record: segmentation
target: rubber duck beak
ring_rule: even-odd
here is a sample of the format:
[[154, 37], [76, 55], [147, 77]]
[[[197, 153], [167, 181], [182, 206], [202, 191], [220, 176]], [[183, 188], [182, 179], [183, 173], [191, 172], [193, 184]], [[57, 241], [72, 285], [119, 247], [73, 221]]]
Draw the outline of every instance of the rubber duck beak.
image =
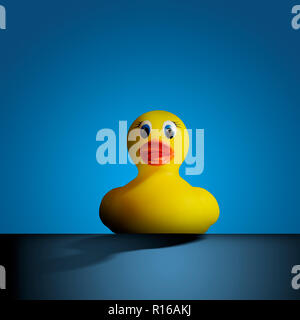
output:
[[140, 149], [140, 154], [143, 161], [146, 164], [159, 166], [160, 165], [169, 164], [170, 162], [174, 157], [174, 151], [172, 147], [170, 145], [159, 140], [150, 140], [150, 141], [142, 145]]

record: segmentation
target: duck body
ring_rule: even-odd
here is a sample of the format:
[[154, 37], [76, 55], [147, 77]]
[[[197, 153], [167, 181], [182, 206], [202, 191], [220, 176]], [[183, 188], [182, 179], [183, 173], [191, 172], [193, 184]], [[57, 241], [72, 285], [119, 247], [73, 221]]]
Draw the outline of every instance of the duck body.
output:
[[[179, 175], [179, 168], [186, 155], [188, 147], [188, 136], [181, 134], [185, 127], [181, 120], [173, 114], [165, 111], [153, 111], [144, 114], [135, 120], [129, 129], [128, 138], [128, 145], [129, 153], [132, 159], [138, 154], [138, 160], [133, 160], [136, 164], [138, 169], [138, 176], [125, 186], [113, 189], [106, 194], [101, 202], [99, 211], [102, 222], [115, 233], [167, 233], [200, 234], [205, 233], [217, 220], [219, 216], [219, 206], [214, 196], [203, 188], [193, 187]], [[141, 146], [132, 150], [133, 144], [129, 138], [131, 133], [137, 129], [137, 136]], [[162, 128], [163, 136], [155, 134], [154, 128]], [[182, 156], [177, 154], [179, 149], [182, 150]], [[174, 136], [179, 137], [175, 143]], [[183, 147], [178, 149], [179, 144]]]
[[114, 232], [119, 233], [182, 233], [201, 234], [206, 232], [211, 225], [217, 221], [219, 214], [219, 209], [218, 204], [214, 197], [209, 192], [202, 188], [193, 187], [178, 175], [157, 173], [153, 175], [145, 180], [139, 176], [128, 184], [123, 187], [114, 189], [107, 193], [103, 199], [100, 208], [100, 217], [104, 224]]

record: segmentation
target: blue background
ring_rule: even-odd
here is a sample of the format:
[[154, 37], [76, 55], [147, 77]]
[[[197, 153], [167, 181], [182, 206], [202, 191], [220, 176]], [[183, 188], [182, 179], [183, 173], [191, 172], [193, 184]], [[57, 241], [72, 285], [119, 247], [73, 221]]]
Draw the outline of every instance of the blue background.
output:
[[99, 221], [98, 208], [103, 195], [112, 188], [124, 185], [136, 175], [136, 168], [131, 165], [98, 165], [95, 157], [97, 148], [96, 133], [101, 128], [118, 129], [118, 120], [132, 121], [144, 112], [154, 109], [164, 109], [178, 115], [189, 128], [205, 128], [205, 168], [202, 175], [185, 177], [192, 185], [204, 187], [214, 194], [219, 203], [221, 211], [219, 220], [208, 232], [215, 233], [300, 233], [299, 196], [299, 134], [297, 128], [299, 121], [300, 30], [296, 31], [291, 28], [291, 9], [296, 1], [211, 1], [141, 0], [137, 1], [55, 0], [1, 0], [7, 11], [7, 31], [0, 30], [1, 186], [0, 233], [98, 233], [111, 232]]

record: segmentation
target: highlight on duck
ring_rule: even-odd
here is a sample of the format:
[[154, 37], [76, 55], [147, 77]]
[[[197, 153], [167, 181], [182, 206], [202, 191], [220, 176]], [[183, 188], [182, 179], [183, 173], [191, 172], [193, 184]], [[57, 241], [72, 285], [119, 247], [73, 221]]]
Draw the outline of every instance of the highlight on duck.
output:
[[213, 195], [205, 189], [192, 186], [179, 175], [179, 169], [187, 154], [189, 146], [189, 136], [183, 121], [173, 114], [165, 111], [150, 111], [139, 116], [130, 126], [127, 137], [127, 147], [131, 158], [138, 169], [137, 177], [124, 186], [113, 189], [104, 196], [101, 202], [99, 211], [102, 222], [111, 230], [116, 233], [151, 233], [201, 234], [206, 232], [212, 224], [216, 222], [219, 216], [219, 206]]

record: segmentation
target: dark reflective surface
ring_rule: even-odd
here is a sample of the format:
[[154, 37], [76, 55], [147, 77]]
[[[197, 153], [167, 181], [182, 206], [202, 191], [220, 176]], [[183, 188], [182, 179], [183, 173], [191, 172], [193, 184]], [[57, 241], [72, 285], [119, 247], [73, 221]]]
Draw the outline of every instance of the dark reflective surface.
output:
[[67, 245], [65, 249], [71, 249], [73, 253], [61, 257], [49, 258], [45, 257], [41, 261], [43, 265], [43, 271], [45, 272], [66, 271], [93, 265], [98, 264], [110, 258], [114, 255], [124, 252], [140, 250], [165, 248], [168, 247], [176, 246], [195, 241], [198, 241], [204, 238], [204, 235], [191, 235], [165, 234], [141, 235], [121, 234], [119, 235], [102, 235], [92, 236], [87, 238], [75, 240]]
[[18, 260], [15, 264], [19, 270], [7, 269], [17, 282], [19, 298], [31, 299], [115, 299], [119, 300], [142, 299], [246, 299], [299, 299], [300, 290], [294, 290], [291, 285], [292, 277], [292, 266], [300, 264], [300, 235], [213, 235], [209, 234], [204, 236], [184, 235], [30, 235], [18, 236], [17, 244]]

